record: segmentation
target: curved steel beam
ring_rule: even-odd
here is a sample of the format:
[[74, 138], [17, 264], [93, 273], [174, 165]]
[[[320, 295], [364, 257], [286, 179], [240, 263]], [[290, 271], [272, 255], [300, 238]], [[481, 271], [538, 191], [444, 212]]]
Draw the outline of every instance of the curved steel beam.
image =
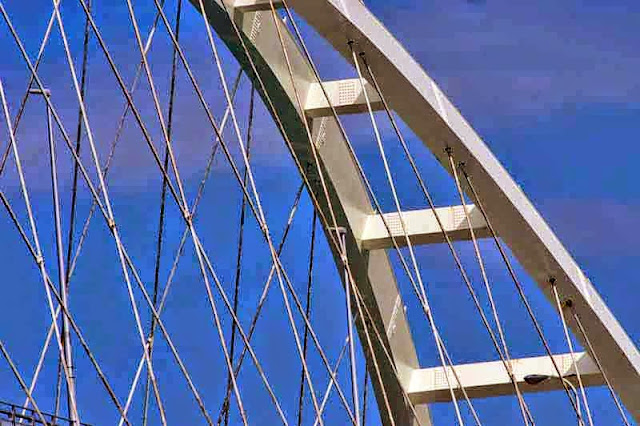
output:
[[[614, 388], [635, 419], [640, 420], [640, 353], [603, 301], [592, 284], [519, 187], [472, 128], [422, 68], [359, 0], [287, 0], [288, 4], [326, 39], [350, 62], [352, 57], [346, 41], [355, 41], [358, 50], [364, 52], [392, 108], [435, 155], [443, 166], [450, 172], [445, 148], [452, 148], [457, 162], [464, 162], [493, 225], [521, 264], [538, 284], [549, 300], [554, 301], [549, 284], [550, 277], [555, 279], [562, 298], [570, 299]], [[582, 338], [575, 324], [570, 320], [574, 335]]]
[[[380, 369], [383, 380], [381, 385], [371, 369], [372, 382], [383, 424], [409, 425], [413, 423], [413, 415], [403, 394], [419, 364], [408, 323], [391, 264], [384, 250], [369, 251], [362, 247], [361, 240], [368, 219], [374, 212], [366, 190], [334, 118], [330, 117], [313, 118], [298, 108], [293, 87], [271, 11], [246, 9], [242, 12], [232, 9], [233, 1], [228, 1], [229, 14], [220, 0], [204, 0], [206, 14], [210, 23], [252, 80], [266, 104], [269, 97], [274, 103], [285, 134], [292, 144], [292, 155], [297, 159], [309, 181], [308, 190], [314, 193], [320, 204], [319, 208], [328, 219], [332, 216], [317, 173], [304, 121], [311, 120], [313, 139], [319, 153], [322, 171], [339, 227], [346, 228], [347, 255], [352, 273], [377, 328], [387, 332], [382, 337], [387, 350], [393, 356], [393, 364], [389, 362], [375, 334], [371, 336], [374, 354], [363, 343], [363, 350], [370, 366], [374, 355]], [[292, 64], [295, 85], [304, 107], [309, 96], [317, 96], [317, 84], [312, 69], [283, 23], [278, 19], [289, 58]], [[265, 87], [266, 93], [262, 90], [234, 27], [234, 21], [239, 28], [252, 60]], [[427, 406], [416, 407], [422, 425], [430, 426], [431, 422]], [[330, 245], [338, 269], [343, 268], [338, 248]], [[361, 324], [358, 320], [356, 324], [361, 342], [367, 342]], [[331, 223], [323, 223], [324, 233], [336, 235]], [[391, 409], [390, 415], [385, 409], [384, 394], [388, 396]], [[190, 0], [199, 12], [200, 0]], [[395, 372], [399, 372], [399, 381]]]

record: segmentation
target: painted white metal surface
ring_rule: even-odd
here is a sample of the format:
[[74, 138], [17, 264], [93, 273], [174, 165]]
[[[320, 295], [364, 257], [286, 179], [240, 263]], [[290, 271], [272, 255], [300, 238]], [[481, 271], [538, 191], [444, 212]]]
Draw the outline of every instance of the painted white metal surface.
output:
[[[324, 93], [320, 84], [316, 82], [311, 83], [307, 96], [305, 106], [305, 111], [306, 115], [313, 118], [324, 117], [331, 117], [332, 113], [331, 106], [333, 106], [338, 114], [343, 114], [362, 113], [367, 111], [367, 105], [363, 90], [358, 79], [345, 79], [334, 81], [326, 81], [321, 84], [324, 86]], [[370, 84], [365, 85], [373, 110], [380, 110], [384, 108], [381, 100], [374, 88]]]
[[[480, 398], [514, 394], [514, 388], [501, 360], [457, 365], [456, 371], [469, 396], [473, 398]], [[563, 389], [562, 383], [557, 374], [548, 356], [539, 356], [512, 360], [514, 375], [522, 392], [537, 392]], [[446, 381], [444, 368], [437, 367], [415, 370], [408, 388], [408, 392], [412, 401], [417, 404], [450, 401], [451, 397]], [[585, 352], [575, 354], [579, 373], [585, 386], [597, 386], [605, 384], [603, 378], [593, 360]], [[576, 371], [573, 365], [571, 354], [554, 355], [563, 377], [572, 382], [576, 381], [575, 375]], [[523, 378], [533, 374], [550, 376], [547, 380], [535, 385], [528, 385]], [[462, 398], [459, 386], [455, 385], [456, 397]], [[449, 374], [452, 378], [451, 368], [447, 368]]]
[[238, 12], [243, 13], [257, 11], [263, 11], [270, 10], [271, 7], [271, 3], [278, 8], [282, 7], [282, 0], [233, 0], [232, 7]]
[[[571, 299], [616, 391], [635, 418], [640, 418], [640, 353], [610, 312], [589, 281], [522, 192], [479, 137], [422, 69], [359, 0], [287, 0], [290, 5], [350, 62], [351, 56], [347, 43], [354, 40], [358, 52], [364, 52], [392, 108], [447, 168], [446, 148], [452, 148], [457, 161], [463, 162], [473, 180], [491, 221], [501, 238], [549, 297], [548, 279], [555, 278], [563, 299]], [[387, 338], [402, 384], [407, 388], [417, 366], [417, 358], [389, 260], [383, 250], [368, 251], [365, 236], [372, 209], [363, 185], [344, 147], [344, 142], [332, 117], [313, 118], [313, 138], [318, 147], [332, 198], [342, 225], [348, 228], [349, 257], [359, 285], [371, 298], [368, 302], [375, 310], [388, 333]], [[285, 131], [294, 141], [293, 153], [303, 165], [309, 158], [309, 149], [300, 130], [301, 124], [309, 114], [295, 104], [293, 86], [286, 67], [270, 11], [245, 12], [262, 8], [270, 0], [256, 0], [243, 6], [244, 16], [237, 20], [250, 43], [254, 59], [260, 61], [258, 73], [267, 81], [269, 94], [276, 97], [285, 118]], [[311, 92], [319, 87], [306, 61], [286, 29], [282, 26], [293, 69], [295, 84], [303, 99], [308, 100]], [[218, 0], [207, 0], [211, 23], [248, 71], [247, 62]], [[402, 398], [392, 394], [396, 423], [407, 424], [407, 410], [402, 408]], [[385, 382], [392, 390], [395, 377], [386, 365]], [[312, 185], [310, 189], [319, 195], [319, 189]]]
[[[442, 231], [436, 219], [436, 214], [452, 241], [469, 240], [471, 236], [462, 205], [437, 208], [435, 212], [430, 209], [403, 211], [402, 216], [409, 239], [413, 245], [440, 243], [445, 242]], [[406, 246], [406, 241], [398, 212], [384, 213], [384, 220], [378, 215], [369, 215], [361, 238], [363, 247], [370, 250], [393, 248], [393, 239], [398, 246]], [[467, 209], [476, 237], [481, 238], [489, 236], [489, 231], [481, 212], [473, 205], [467, 205]], [[387, 230], [388, 225], [391, 235]]]
[[[284, 56], [271, 10], [245, 11], [230, 9], [230, 13], [249, 45], [260, 76], [267, 86], [268, 95], [277, 102], [278, 114], [284, 125], [284, 131], [293, 143], [293, 154], [304, 168], [311, 184], [309, 188], [316, 196], [326, 217], [331, 217], [315, 168], [304, 126], [304, 121], [311, 120], [313, 142], [319, 153], [324, 176], [339, 225], [347, 229], [347, 248], [350, 267], [361, 292], [378, 328], [386, 332], [384, 344], [393, 358], [393, 363], [388, 362], [377, 340], [372, 341], [383, 380], [384, 392], [377, 380], [371, 380], [379, 407], [384, 407], [383, 393], [388, 396], [395, 424], [413, 424], [412, 415], [402, 393], [413, 372], [419, 365], [410, 330], [391, 264], [385, 250], [369, 251], [363, 248], [359, 238], [373, 209], [365, 187], [351, 158], [342, 135], [334, 118], [325, 116], [310, 118], [305, 106], [310, 94], [319, 87], [310, 67], [285, 25], [278, 19], [291, 65], [295, 91]], [[235, 33], [230, 19], [219, 0], [207, 0], [205, 6], [210, 23], [230, 49], [250, 76], [255, 80], [255, 76]], [[416, 407], [422, 425], [431, 426], [431, 422], [427, 406]], [[384, 424], [391, 424], [386, 410], [379, 410]], [[339, 268], [343, 268], [339, 255], [334, 249], [334, 257]], [[303, 103], [301, 109], [296, 102], [296, 89]], [[365, 346], [364, 351], [368, 360], [373, 356]], [[358, 325], [361, 341], [365, 341], [362, 328]], [[323, 223], [325, 233], [333, 232], [330, 227]], [[190, 0], [198, 10], [200, 0]], [[260, 93], [266, 103], [265, 93]]]
[[[548, 283], [550, 278], [555, 278], [562, 298], [571, 300], [613, 385], [623, 402], [636, 420], [640, 419], [640, 353], [608, 308], [591, 283], [518, 186], [480, 138], [421, 67], [359, 0], [290, 0], [286, 2], [350, 62], [351, 53], [347, 43], [353, 41], [358, 51], [366, 53], [369, 62], [391, 107], [436, 156], [444, 167], [448, 169], [445, 148], [451, 148], [457, 161], [465, 163], [494, 227], [520, 263], [545, 293], [549, 300], [553, 300]], [[570, 320], [569, 324], [579, 338], [575, 324]]]

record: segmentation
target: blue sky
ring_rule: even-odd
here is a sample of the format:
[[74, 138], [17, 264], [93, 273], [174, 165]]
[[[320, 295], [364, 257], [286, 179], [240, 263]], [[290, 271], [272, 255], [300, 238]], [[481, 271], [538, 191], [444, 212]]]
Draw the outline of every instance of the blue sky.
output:
[[[420, 62], [504, 164], [586, 272], [635, 343], [640, 342], [635, 265], [639, 259], [640, 191], [635, 179], [640, 123], [640, 56], [640, 5], [630, 1], [539, 2], [366, 0], [369, 7]], [[72, 285], [71, 307], [120, 398], [124, 399], [141, 350], [113, 243], [103, 222], [95, 218]], [[149, 289], [152, 285], [160, 178], [135, 123], [129, 119], [116, 155], [109, 187], [125, 243]], [[214, 416], [224, 391], [226, 374], [193, 249], [188, 246], [167, 305], [165, 321]], [[0, 231], [3, 237], [3, 318], [0, 334], [25, 376], [29, 379], [50, 320], [37, 272], [3, 210]], [[418, 254], [438, 323], [456, 362], [491, 360], [496, 358], [444, 246], [420, 247]], [[235, 267], [240, 191], [221, 155], [217, 158], [195, 224], [227, 292], [231, 292]], [[258, 107], [252, 160], [272, 232], [278, 242], [299, 180], [278, 134], [261, 103]], [[273, 286], [254, 346], [288, 414], [295, 416], [300, 366], [277, 286]], [[42, 101], [31, 99], [18, 138], [50, 274], [55, 275], [55, 258]], [[175, 149], [189, 199], [193, 201], [210, 149], [211, 131], [183, 72], [177, 78]], [[345, 335], [342, 289], [324, 237], [319, 233], [314, 279], [313, 322], [331, 360], [336, 358]], [[97, 45], [90, 43], [88, 111], [102, 161], [105, 157], [124, 103]], [[543, 354], [497, 255], [488, 243], [482, 244], [514, 356]], [[181, 40], [216, 117], [225, 110], [217, 74], [211, 63], [201, 17], [186, 3]], [[158, 342], [155, 362], [170, 424], [200, 424], [201, 419], [166, 345]], [[124, 4], [97, 4], [96, 18], [125, 79], [130, 82], [139, 59]], [[271, 263], [255, 222], [248, 217], [240, 303], [240, 319], [246, 327]], [[54, 93], [54, 102], [68, 130], [74, 135], [77, 108], [58, 33], [55, 29], [42, 66], [42, 77]], [[300, 295], [305, 291], [311, 210], [308, 198], [304, 195], [282, 258]], [[81, 415], [92, 424], [112, 424], [116, 416], [84, 355], [76, 349]], [[345, 122], [365, 168], [388, 211], [392, 207], [367, 117], [346, 117]], [[15, 115], [28, 75], [4, 23], [0, 26], [1, 78], [6, 88], [10, 110]], [[26, 7], [21, 1], [4, 3], [31, 55], [36, 52], [49, 15], [49, 2], [41, 0]], [[455, 186], [418, 140], [404, 130], [439, 206], [456, 203]], [[240, 378], [251, 424], [268, 424], [278, 421], [253, 367], [247, 363]], [[428, 367], [438, 363], [428, 329], [409, 293], [407, 281], [396, 264], [399, 285], [405, 297], [421, 363]], [[557, 393], [526, 397], [540, 425], [574, 424], [566, 398]], [[525, 280], [528, 294], [555, 352], [566, 352], [566, 345], [552, 308], [530, 280]], [[324, 78], [353, 77], [353, 71], [308, 30], [304, 29]], [[169, 40], [162, 29], [155, 39], [151, 59], [163, 106], [167, 101], [170, 57]], [[503, 398], [476, 402], [484, 425], [518, 423], [517, 403]], [[174, 204], [169, 204], [161, 277], [165, 278], [183, 229]], [[62, 11], [76, 62], [80, 60], [83, 18], [76, 2], [66, 2]], [[597, 424], [618, 424], [617, 412], [603, 389], [593, 389], [588, 396]], [[51, 353], [35, 396], [44, 410], [52, 411], [56, 359]], [[12, 162], [0, 182], [25, 226], [26, 216]], [[144, 82], [135, 98], [157, 146], [161, 147], [159, 129]], [[383, 123], [384, 135], [398, 181], [412, 179], [388, 126]], [[71, 162], [57, 134], [64, 212], [68, 216]], [[21, 403], [23, 396], [5, 367], [0, 370], [0, 399]], [[145, 33], [153, 17], [153, 2], [138, 1], [135, 8]], [[455, 424], [450, 403], [433, 406], [435, 424]], [[413, 185], [400, 190], [404, 208], [425, 207]], [[345, 418], [335, 393], [328, 406], [327, 424], [344, 424]], [[469, 244], [457, 245], [476, 283], [479, 277]], [[309, 360], [318, 377], [316, 392], [321, 394], [327, 381], [315, 351]], [[238, 101], [241, 125], [245, 129], [249, 87], [242, 85]], [[83, 221], [91, 204], [87, 189], [81, 185], [78, 220]], [[223, 56], [230, 81], [238, 68], [226, 51]], [[225, 133], [236, 162], [240, 158], [232, 132]], [[132, 421], [138, 424], [142, 405], [138, 401], [132, 408]], [[348, 369], [344, 363], [339, 375], [346, 390]], [[307, 398], [305, 419], [310, 420], [313, 410]], [[371, 399], [371, 424], [379, 422]], [[447, 308], [453, 299], [465, 314]], [[230, 423], [240, 424], [236, 409]], [[175, 2], [167, 1], [167, 10], [175, 11]], [[154, 410], [152, 424], [160, 423]]]

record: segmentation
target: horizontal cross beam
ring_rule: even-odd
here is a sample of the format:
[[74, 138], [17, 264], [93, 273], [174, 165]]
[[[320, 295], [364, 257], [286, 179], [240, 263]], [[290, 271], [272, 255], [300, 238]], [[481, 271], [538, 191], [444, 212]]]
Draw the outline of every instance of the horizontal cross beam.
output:
[[[402, 212], [402, 216], [410, 242], [417, 245], [439, 243], [445, 242], [444, 236], [436, 218], [436, 213], [445, 230], [452, 241], [469, 240], [471, 235], [464, 211], [463, 206], [436, 207], [435, 212], [431, 209], [412, 210]], [[370, 249], [385, 249], [393, 247], [393, 240], [400, 246], [406, 246], [406, 241], [400, 217], [397, 212], [384, 214], [385, 221], [378, 215], [370, 215], [362, 233], [361, 240], [363, 248]], [[490, 235], [481, 212], [472, 204], [468, 204], [467, 209], [476, 237], [484, 238]], [[387, 225], [392, 234], [390, 235], [387, 229]]]
[[[456, 365], [455, 370], [470, 398], [481, 398], [515, 394], [515, 390], [502, 361], [493, 361]], [[533, 392], [559, 390], [563, 388], [563, 380], [559, 378], [548, 355], [512, 360], [514, 375], [522, 392]], [[416, 404], [451, 401], [451, 396], [445, 374], [445, 370], [441, 367], [414, 370], [407, 390], [409, 398]], [[585, 352], [575, 353], [577, 366], [584, 386], [595, 386], [604, 385], [604, 380], [593, 360]], [[553, 355], [564, 380], [570, 381], [573, 386], [577, 386], [576, 370], [573, 365], [571, 354]], [[463, 397], [457, 385], [450, 367], [446, 367], [457, 398]], [[531, 384], [524, 380], [526, 376], [529, 382], [539, 381], [539, 383]]]
[[[323, 82], [321, 86], [318, 82], [311, 83], [307, 96], [305, 106], [305, 114], [312, 118], [333, 116], [331, 106], [333, 106], [338, 114], [345, 114], [362, 113], [368, 111], [365, 95], [359, 79], [347, 79]], [[369, 83], [365, 82], [365, 86], [373, 111], [383, 109], [383, 104], [375, 89]], [[327, 101], [327, 95], [331, 103], [330, 105]], [[324, 86], [326, 96], [321, 87]]]
[[283, 7], [282, 0], [236, 0], [232, 2], [232, 4], [234, 9], [242, 13], [260, 11], [271, 10], [271, 3], [272, 1], [275, 8], [279, 8]]

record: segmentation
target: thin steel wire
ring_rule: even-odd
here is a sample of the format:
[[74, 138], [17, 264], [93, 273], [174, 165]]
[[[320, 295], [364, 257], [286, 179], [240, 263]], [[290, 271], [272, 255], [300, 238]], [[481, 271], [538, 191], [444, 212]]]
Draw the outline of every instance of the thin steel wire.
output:
[[[242, 266], [243, 242], [245, 217], [246, 199], [242, 196], [240, 211], [238, 238], [238, 246], [236, 260], [236, 272], [234, 281], [233, 310], [236, 315], [238, 311], [239, 295], [239, 290]], [[248, 160], [250, 160], [251, 156], [251, 150], [252, 132], [254, 112], [255, 90], [253, 85], [250, 92], [248, 124], [246, 139]], [[233, 364], [235, 349], [235, 342], [236, 326], [233, 322], [231, 327], [230, 348], [230, 358]], [[231, 378], [232, 372], [230, 372], [227, 381], [227, 387], [225, 399], [228, 400], [231, 389]], [[229, 414], [229, 405], [227, 401], [224, 412], [224, 424], [228, 426]], [[248, 177], [247, 171], [245, 168], [243, 179], [244, 185], [247, 185]]]
[[[79, 328], [70, 314], [64, 307], [61, 313], [68, 318], [73, 329], [85, 353], [89, 359], [105, 389], [127, 425], [132, 426], [125, 414], [109, 382], [83, 336]], [[39, 258], [36, 251], [30, 241], [10, 205], [4, 193], [0, 189], [0, 200], [10, 216], [11, 220], [19, 234], [34, 262], [37, 266], [39, 263]], [[61, 305], [61, 299], [47, 274], [45, 279], [48, 286], [60, 307]], [[0, 12], [2, 9], [2, 5], [0, 2]]]
[[[314, 208], [311, 223], [310, 249], [309, 253], [307, 285], [305, 307], [305, 315], [309, 318], [311, 318], [312, 284], [313, 280], [314, 256], [315, 248], [315, 238], [317, 222], [317, 213]], [[304, 393], [305, 389], [304, 375], [304, 371], [301, 371], [299, 396], [298, 401], [298, 409], [297, 422], [298, 426], [302, 426]], [[303, 339], [303, 351], [305, 358], [307, 353], [308, 333], [308, 328], [305, 323]], [[321, 410], [323, 406], [321, 402]]]
[[[34, 399], [32, 394], [27, 387], [25, 382], [18, 370], [15, 364], [11, 358], [7, 350], [5, 345], [0, 338], [0, 351], [8, 364], [14, 376], [19, 383], [20, 387], [26, 395], [32, 405], [34, 410], [42, 423], [42, 425], [46, 425], [50, 424], [45, 418], [43, 414], [40, 410]], [[35, 424], [35, 418], [34, 421]]]
[[[549, 280], [549, 284], [551, 285], [552, 291], [563, 329], [563, 331], [569, 350], [573, 366], [577, 379], [580, 391], [580, 395], [582, 398], [589, 423], [590, 426], [594, 426], [590, 408], [589, 407], [588, 401], [579, 367], [577, 363], [576, 356], [566, 320], [562, 303], [558, 292], [556, 280], [553, 278]], [[580, 414], [579, 419], [584, 424], [584, 420]], [[579, 398], [577, 394], [575, 398]]]
[[447, 155], [463, 210], [466, 222], [470, 233], [475, 255], [479, 265], [484, 286], [487, 293], [494, 321], [496, 325], [502, 346], [502, 351], [500, 351], [497, 340], [490, 326], [486, 320], [485, 325], [489, 331], [497, 351], [513, 385], [525, 425], [529, 425], [530, 422], [535, 425], [532, 415], [525, 401], [513, 371], [513, 367], [504, 332], [499, 318], [497, 309], [480, 249], [470, 217], [467, 205], [458, 174], [452, 151], [448, 150]]
[[[164, 229], [167, 180], [163, 176], [161, 191], [161, 195], [156, 253], [154, 273], [153, 294], [153, 305], [157, 306], [160, 267], [162, 251]], [[172, 56], [172, 61], [167, 118], [167, 133], [170, 141], [172, 137], [173, 121], [174, 103], [176, 91], [177, 61], [177, 55], [174, 48]], [[147, 373], [145, 384], [143, 408], [143, 417], [142, 422], [143, 426], [147, 425], [149, 397], [149, 381], [150, 377]], [[153, 358], [154, 326], [154, 321], [152, 317], [148, 338], [147, 337], [149, 357]], [[180, 30], [180, 22], [181, 16], [182, 0], [178, 0], [176, 15], [176, 34], [179, 38]], [[169, 159], [169, 152], [165, 149], [163, 167], [167, 170]]]
[[412, 244], [409, 238], [394, 180], [392, 176], [385, 151], [383, 145], [381, 136], [372, 110], [371, 103], [360, 67], [359, 61], [353, 46], [353, 42], [349, 42], [353, 62], [357, 71], [359, 83], [365, 97], [368, 111], [379, 153], [383, 163], [388, 184], [391, 190], [394, 202], [401, 226], [405, 241], [408, 247], [411, 261], [418, 283], [421, 292], [422, 298], [421, 302], [423, 305], [436, 342], [438, 353], [444, 370], [445, 376], [459, 425], [464, 425], [461, 412], [454, 391], [446, 364], [442, 348], [438, 342], [438, 337], [439, 333], [436, 327], [434, 318], [428, 302], [425, 288]]
[[[53, 0], [58, 25], [66, 57], [73, 83], [78, 103], [81, 110], [81, 114], [85, 128], [93, 162], [97, 173], [98, 180], [106, 210], [109, 227], [116, 246], [121, 267], [126, 284], [133, 315], [136, 323], [136, 326], [142, 347], [145, 347], [145, 337], [137, 305], [134, 297], [129, 275], [124, 258], [124, 251], [112, 208], [110, 199], [98, 157], [84, 99], [82, 98], [78, 80], [72, 55], [69, 47], [65, 29], [59, 7], [59, 0]], [[148, 371], [150, 376], [162, 424], [166, 426], [166, 418], [155, 374], [153, 370], [151, 358], [147, 354], [146, 359]]]
[[[26, 209], [30, 228], [36, 255], [37, 262], [45, 290], [48, 305], [52, 321], [54, 318], [54, 309], [50, 291], [46, 283], [46, 275], [45, 262], [43, 257], [34, 216], [24, 174], [16, 140], [11, 121], [3, 84], [0, 79], [0, 96], [6, 125], [9, 136], [10, 144], [14, 158], [17, 173], [19, 178], [21, 193]], [[60, 356], [61, 357], [67, 384], [69, 386], [71, 380], [68, 367], [64, 358], [64, 349], [62, 343], [62, 337], [58, 325], [54, 321], [56, 337]], [[71, 400], [73, 412], [77, 410], [76, 406], [75, 399]], [[4, 10], [2, 3], [0, 3], [0, 10]], [[41, 93], [46, 93], [43, 87], [41, 87]], [[43, 96], [44, 100], [48, 100], [48, 96]]]
[[[558, 377], [563, 377], [542, 330], [524, 292], [523, 288], [515, 273], [510, 261], [499, 240], [497, 234], [490, 221], [479, 196], [472, 181], [471, 176], [467, 173], [465, 168], [461, 167], [464, 176], [475, 202], [483, 216], [488, 228], [505, 264], [510, 275], [515, 285], [522, 302], [531, 320]], [[564, 390], [577, 416], [580, 416], [576, 401], [572, 398], [571, 393], [565, 382], [561, 380]]]
[[596, 364], [607, 386], [609, 392], [619, 412], [621, 419], [626, 426], [630, 426], [629, 421], [619, 400], [603, 367], [602, 366], [598, 356], [594, 349], [588, 336], [584, 328], [577, 312], [573, 308], [571, 301], [567, 301], [566, 305], [570, 311], [587, 346], [590, 355]]

